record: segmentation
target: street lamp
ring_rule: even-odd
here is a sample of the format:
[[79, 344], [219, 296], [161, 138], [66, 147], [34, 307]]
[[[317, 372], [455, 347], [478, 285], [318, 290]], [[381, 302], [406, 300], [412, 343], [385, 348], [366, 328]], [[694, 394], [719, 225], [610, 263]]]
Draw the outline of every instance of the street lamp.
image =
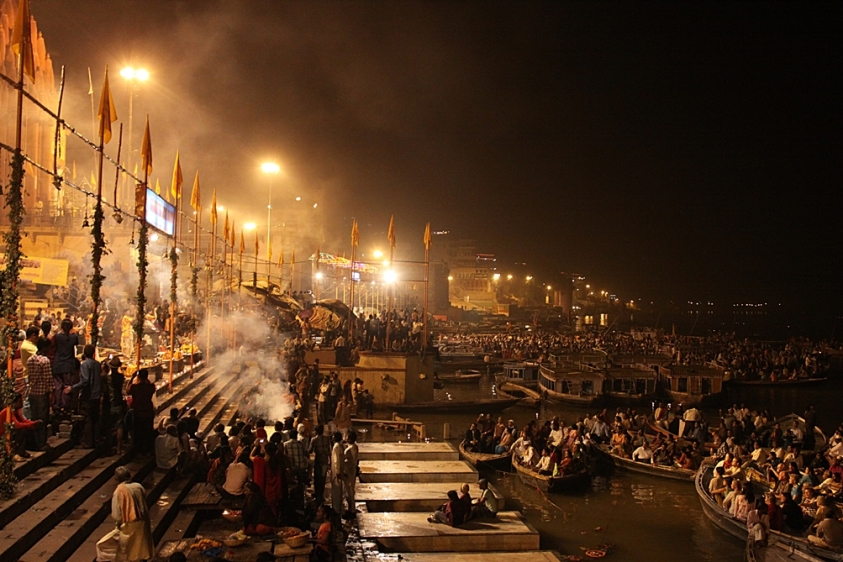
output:
[[256, 228], [256, 223], [252, 222], [248, 222], [243, 225], [243, 229], [246, 231], [254, 231]]
[[268, 203], [267, 207], [268, 211], [267, 230], [267, 248], [270, 248], [271, 232], [271, 220], [272, 180], [272, 176], [280, 174], [280, 167], [276, 163], [266, 162], [261, 165], [262, 172], [269, 175], [269, 186]]
[[[129, 66], [122, 68], [119, 75], [127, 81], [129, 97], [129, 107], [128, 130], [127, 149], [128, 159], [127, 157], [125, 169], [130, 170], [133, 156], [132, 138], [133, 132], [133, 101], [136, 83], [149, 81], [150, 73], [145, 69], [141, 68], [137, 69]], [[127, 184], [126, 175], [124, 175], [124, 191]]]

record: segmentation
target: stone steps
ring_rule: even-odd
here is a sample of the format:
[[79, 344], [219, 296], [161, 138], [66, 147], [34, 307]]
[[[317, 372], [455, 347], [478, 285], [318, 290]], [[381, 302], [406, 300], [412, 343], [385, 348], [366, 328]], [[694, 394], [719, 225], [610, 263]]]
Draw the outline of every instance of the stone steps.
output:
[[[153, 487], [145, 482], [145, 487], [148, 491], [147, 497], [153, 528], [153, 535], [157, 543], [167, 530], [169, 526], [175, 519], [181, 502], [195, 480], [203, 477], [203, 475], [189, 475], [185, 477], [167, 480], [162, 486]], [[44, 560], [67, 560], [75, 562], [90, 562], [96, 558], [96, 543], [115, 526], [110, 517], [110, 499], [116, 484], [111, 480], [100, 495], [105, 496], [105, 505], [101, 504], [101, 513], [96, 514], [95, 519], [97, 523], [92, 529], [87, 528], [72, 540], [72, 547], [64, 557]], [[198, 413], [200, 420], [200, 430], [208, 433], [216, 423], [227, 421], [233, 414], [230, 406], [224, 396], [235, 394], [244, 386], [232, 377], [227, 383], [215, 389], [214, 395]], [[43, 560], [35, 557], [24, 557], [23, 562]], [[44, 537], [49, 544], [51, 537]]]
[[[36, 487], [20, 501], [31, 502], [26, 511], [8, 523], [0, 533], [0, 562], [7, 560], [17, 560], [50, 533], [58, 534], [60, 525], [68, 526], [65, 521], [80, 520], [80, 525], [88, 522], [87, 513], [96, 507], [97, 501], [102, 508], [103, 500], [97, 496], [110, 479], [116, 467], [127, 463], [131, 457], [128, 453], [120, 456], [109, 456], [94, 460], [74, 474], [69, 471], [63, 471], [44, 479], [41, 473], [48, 474], [52, 465], [38, 470], [29, 477], [34, 482], [41, 478], [43, 485], [32, 484]], [[179, 376], [178, 385], [173, 394], [164, 396], [158, 408], [158, 412], [165, 412], [171, 405], [187, 401], [193, 404], [202, 405], [198, 402], [214, 385], [218, 376], [211, 372], [207, 372], [191, 379], [188, 375]], [[137, 466], [143, 478], [146, 464], [152, 469], [151, 461], [147, 460]], [[71, 459], [81, 450], [75, 449], [61, 456]], [[166, 387], [157, 389], [158, 396], [166, 394]], [[29, 488], [30, 484], [22, 481], [22, 486]], [[21, 503], [13, 509], [19, 510]]]
[[451, 482], [455, 483], [476, 482], [479, 477], [478, 471], [468, 463], [459, 460], [445, 461], [421, 460], [408, 460], [396, 461], [386, 460], [368, 461], [360, 460], [359, 465], [360, 472], [359, 479], [361, 483], [410, 482]]
[[[18, 490], [15, 497], [0, 504], [0, 528], [3, 528], [15, 518], [92, 462], [97, 457], [98, 451], [94, 449], [73, 449], [70, 439], [51, 439], [51, 451], [39, 453], [32, 458], [16, 467], [15, 472], [19, 479]], [[163, 400], [159, 412], [166, 408], [178, 397], [183, 397], [196, 388], [204, 388], [203, 382], [210, 376], [206, 374], [191, 380], [187, 377], [179, 379], [179, 383], [189, 382], [191, 384], [180, 384], [177, 392]]]
[[538, 550], [540, 546], [540, 537], [538, 531], [522, 518], [519, 512], [499, 512], [496, 519], [473, 520], [458, 527], [452, 527], [438, 523], [427, 522], [428, 513], [396, 513], [360, 513], [357, 519], [361, 539], [375, 541], [383, 549], [393, 552], [458, 552], [521, 551]]

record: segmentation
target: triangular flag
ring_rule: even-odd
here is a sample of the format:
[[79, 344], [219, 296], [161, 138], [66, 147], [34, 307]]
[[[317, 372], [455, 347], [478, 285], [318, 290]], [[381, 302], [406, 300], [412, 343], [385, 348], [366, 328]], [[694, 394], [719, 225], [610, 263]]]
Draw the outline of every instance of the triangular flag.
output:
[[72, 179], [75, 180], [77, 179], [77, 168], [75, 160], [72, 163]]
[[295, 264], [295, 251], [293, 248], [291, 255], [291, 266]]
[[284, 263], [284, 256], [283, 247], [279, 254], [279, 260], [278, 265], [279, 267], [283, 267]]
[[16, 63], [20, 65], [20, 58], [22, 50], [23, 52], [23, 68], [24, 74], [30, 78], [34, 83], [35, 79], [35, 68], [33, 50], [33, 43], [31, 33], [32, 28], [29, 4], [29, 0], [20, 0], [13, 29], [11, 43], [11, 48], [13, 52], [17, 57]]
[[267, 254], [267, 261], [271, 263], [272, 255], [271, 237], [268, 237]]
[[255, 232], [255, 243], [254, 247], [255, 251], [255, 255], [256, 259], [259, 254], [259, 240], [257, 230]]
[[351, 243], [353, 247], [358, 246], [359, 242], [359, 234], [357, 221], [355, 218], [353, 221], [351, 235]]
[[432, 239], [430, 229], [430, 225], [429, 221], [426, 225], [424, 236], [424, 240], [425, 248], [429, 250], [432, 242]]
[[242, 255], [245, 251], [245, 243], [244, 232], [241, 228], [240, 236], [240, 240], [239, 253]]
[[147, 176], [153, 172], [153, 160], [149, 122], [149, 117], [147, 116], [145, 129], [142, 143], [141, 154], [143, 167]]
[[229, 236], [225, 243], [227, 243], [231, 245], [233, 250], [235, 243], [235, 220], [233, 219], [232, 218], [231, 227], [229, 231]]
[[102, 92], [98, 111], [97, 115], [99, 120], [99, 134], [103, 143], [109, 143], [112, 137], [111, 123], [115, 122], [118, 119], [112, 95], [110, 89], [108, 79], [108, 71], [106, 67]]
[[177, 150], [175, 161], [171, 186], [171, 194], [176, 204], [181, 197], [182, 195], [183, 176], [180, 164], [179, 153]]
[[97, 184], [97, 179], [94, 172], [92, 170], [91, 175], [91, 186], [94, 188], [96, 188]]
[[394, 249], [396, 244], [395, 238], [394, 227], [394, 216], [391, 215], [388, 230], [388, 238], [391, 248]]
[[160, 196], [161, 194], [161, 189], [159, 180], [156, 177], [155, 188], [155, 193]]
[[229, 234], [229, 217], [228, 210], [226, 210], [225, 215], [224, 226], [223, 237], [226, 244], [228, 242]]
[[199, 172], [197, 171], [196, 173], [192, 191], [190, 204], [193, 209], [196, 213], [199, 213], [201, 209], [201, 200], [199, 178]]
[[216, 191], [214, 188], [212, 195], [211, 208], [210, 213], [212, 225], [216, 225], [218, 220], [217, 211]]

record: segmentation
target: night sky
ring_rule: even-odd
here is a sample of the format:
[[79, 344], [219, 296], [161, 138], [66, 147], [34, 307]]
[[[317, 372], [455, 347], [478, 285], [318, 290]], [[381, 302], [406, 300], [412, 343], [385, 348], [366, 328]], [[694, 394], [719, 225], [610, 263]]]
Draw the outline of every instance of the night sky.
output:
[[[527, 262], [533, 274], [549, 281], [560, 271], [577, 272], [626, 299], [804, 302], [834, 309], [842, 304], [840, 234], [843, 138], [843, 11], [839, 3], [609, 2], [307, 2], [32, 0], [32, 8], [56, 65], [67, 65], [69, 120], [90, 124], [87, 69], [90, 65], [98, 94], [106, 63], [114, 74], [126, 63], [149, 68], [153, 76], [135, 102], [135, 144], [139, 147], [143, 113], [151, 116], [157, 175], [168, 186], [176, 147], [181, 150], [186, 179], [199, 167], [206, 201], [216, 186], [220, 202], [235, 209], [240, 222], [264, 217], [266, 183], [258, 164], [271, 158], [287, 171], [278, 191], [318, 200], [327, 214], [326, 246], [347, 248], [349, 217], [360, 220], [362, 246], [384, 245], [389, 215], [395, 213], [398, 242], [421, 240], [424, 222], [478, 241], [481, 251], [497, 253], [503, 272], [511, 262]], [[125, 89], [114, 87], [121, 120], [127, 115]]]

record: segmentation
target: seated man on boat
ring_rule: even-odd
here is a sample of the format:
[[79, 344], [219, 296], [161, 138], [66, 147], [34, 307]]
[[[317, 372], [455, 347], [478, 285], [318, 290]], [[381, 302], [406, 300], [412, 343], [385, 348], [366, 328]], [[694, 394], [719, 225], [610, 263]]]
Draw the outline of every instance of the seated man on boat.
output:
[[654, 453], [650, 446], [650, 443], [645, 440], [638, 448], [633, 451], [632, 456], [633, 461], [642, 463], [653, 464], [653, 459]]
[[611, 454], [625, 458], [629, 458], [631, 447], [629, 436], [626, 430], [622, 427], [618, 427], [613, 434], [610, 443], [610, 450]]
[[716, 467], [714, 471], [713, 476], [709, 484], [709, 492], [713, 499], [722, 507], [725, 496], [730, 487], [730, 482], [728, 482], [724, 475], [724, 471], [723, 467]]
[[535, 468], [540, 474], [548, 475], [552, 475], [553, 471], [551, 452], [550, 448], [546, 447], [542, 450], [541, 456], [538, 461]]
[[469, 429], [466, 431], [464, 439], [464, 446], [467, 451], [472, 452], [481, 452], [481, 441], [482, 437], [476, 423], [472, 423]]
[[825, 514], [825, 518], [816, 526], [815, 534], [808, 535], [808, 539], [811, 543], [824, 548], [839, 549], [843, 548], [843, 523], [837, 518], [833, 512], [830, 511]]

